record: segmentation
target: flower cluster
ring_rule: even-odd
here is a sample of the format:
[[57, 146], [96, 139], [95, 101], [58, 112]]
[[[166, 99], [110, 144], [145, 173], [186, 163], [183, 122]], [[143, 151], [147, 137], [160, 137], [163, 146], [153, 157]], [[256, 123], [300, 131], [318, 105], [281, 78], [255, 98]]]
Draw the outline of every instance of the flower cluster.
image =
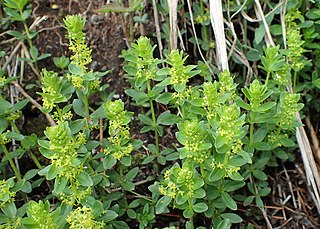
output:
[[137, 42], [132, 44], [132, 47], [128, 50], [122, 52], [122, 56], [129, 61], [128, 65], [124, 69], [131, 75], [135, 76], [138, 80], [138, 81], [143, 83], [147, 80], [154, 79], [156, 74], [157, 68], [159, 61], [153, 57], [153, 52], [156, 46], [152, 46], [149, 38], [145, 37], [140, 37]]
[[195, 190], [199, 189], [203, 185], [203, 181], [199, 178], [195, 170], [188, 163], [184, 163], [181, 169], [177, 164], [170, 169], [166, 171], [164, 175], [164, 179], [159, 186], [159, 190], [161, 194], [172, 198], [188, 197], [184, 199], [193, 198]]
[[101, 229], [105, 228], [105, 224], [103, 222], [99, 222], [94, 220], [93, 211], [91, 208], [84, 206], [80, 207], [79, 207], [70, 213], [66, 220], [69, 225], [70, 223], [70, 229]]
[[58, 168], [58, 176], [65, 177], [71, 181], [75, 181], [76, 175], [80, 173], [84, 169], [80, 162], [77, 158], [77, 150], [83, 142], [76, 140], [72, 134], [67, 122], [59, 122], [57, 126], [52, 126], [47, 128], [45, 132], [46, 137], [49, 139], [50, 149], [54, 153], [51, 157], [52, 165]]
[[130, 121], [132, 114], [124, 110], [124, 104], [120, 99], [115, 101], [110, 101], [106, 103], [105, 108], [107, 115], [109, 119], [109, 133], [110, 137], [108, 139], [110, 143], [105, 149], [104, 151], [106, 155], [112, 154], [115, 159], [119, 160], [124, 157], [129, 155], [133, 151], [133, 147], [130, 141], [130, 133], [128, 125]]
[[71, 56], [72, 63], [80, 67], [85, 71], [87, 69], [86, 65], [87, 65], [92, 61], [91, 56], [91, 52], [92, 50], [88, 47], [87, 46], [85, 39], [85, 33], [82, 31], [85, 24], [85, 19], [82, 18], [80, 14], [76, 15], [68, 15], [64, 20], [65, 25], [68, 32], [69, 43], [69, 49], [74, 53], [72, 57]]
[[225, 72], [222, 72], [218, 75], [219, 81], [215, 81], [214, 83], [210, 82], [207, 82], [203, 84], [203, 101], [202, 105], [204, 106], [207, 113], [207, 117], [209, 121], [212, 119], [217, 118], [218, 109], [222, 106], [222, 104], [228, 101], [232, 100], [235, 95], [235, 91], [237, 86], [233, 81], [232, 77], [228, 71], [223, 71]]
[[62, 78], [58, 77], [58, 74], [52, 71], [48, 71], [44, 68], [42, 71], [42, 78], [41, 80], [43, 85], [42, 89], [43, 93], [38, 93], [38, 94], [42, 95], [43, 105], [47, 112], [49, 112], [55, 107], [57, 103], [66, 102], [67, 98], [61, 94], [61, 92], [63, 85]]
[[288, 51], [288, 57], [291, 68], [295, 70], [295, 71], [299, 71], [304, 67], [305, 63], [304, 59], [303, 58], [303, 54], [305, 51], [303, 47], [304, 41], [302, 40], [302, 36], [300, 33], [300, 29], [295, 21], [297, 19], [303, 18], [300, 11], [296, 10], [293, 9], [288, 12], [285, 19], [286, 19], [286, 25], [287, 29], [286, 34]]
[[220, 169], [225, 171], [225, 173], [224, 177], [227, 178], [233, 176], [231, 175], [239, 171], [240, 169], [240, 167], [233, 166], [228, 164], [227, 165], [219, 162], [217, 162], [214, 160], [212, 160], [211, 166], [213, 170], [216, 169]]
[[173, 67], [171, 67], [169, 72], [170, 80], [170, 84], [175, 85], [185, 85], [188, 81], [193, 75], [192, 69], [196, 68], [196, 66], [194, 65], [183, 66], [187, 57], [183, 57], [183, 53], [182, 49], [179, 53], [179, 50], [172, 50], [172, 51], [167, 57], [167, 63], [171, 65]]
[[187, 120], [184, 122], [178, 125], [179, 130], [176, 134], [178, 140], [184, 147], [178, 150], [181, 154], [180, 158], [187, 158], [201, 164], [207, 159], [208, 159], [210, 154], [209, 149], [211, 148], [211, 144], [206, 142], [209, 140], [207, 139], [208, 135], [204, 122], [199, 122], [195, 119], [191, 120], [192, 121]]
[[29, 217], [37, 224], [37, 228], [42, 229], [52, 229], [57, 228], [57, 227], [54, 222], [53, 219], [50, 214], [50, 205], [49, 201], [43, 202], [40, 200], [38, 203], [34, 201], [32, 201], [29, 203], [29, 207], [27, 212]]
[[13, 178], [10, 178], [10, 179], [6, 181], [7, 180], [0, 180], [0, 208], [3, 208], [6, 204], [14, 201], [14, 198], [16, 194], [15, 192], [10, 190], [14, 185], [14, 181]]
[[295, 119], [295, 113], [301, 109], [302, 109], [302, 104], [298, 103], [300, 99], [300, 95], [294, 93], [284, 92], [280, 97], [279, 111], [277, 115], [279, 119], [279, 121], [278, 125], [283, 129], [288, 129], [293, 127], [293, 122]]
[[228, 105], [224, 104], [219, 110], [219, 119], [217, 125], [218, 126], [216, 132], [216, 146], [217, 148], [221, 148], [223, 146], [227, 146], [228, 150], [234, 149], [233, 150], [241, 148], [239, 145], [242, 146], [241, 141], [239, 144], [239, 141], [243, 132], [242, 127], [244, 125], [245, 121], [245, 117], [244, 115], [240, 116], [240, 111], [239, 107], [235, 104]]

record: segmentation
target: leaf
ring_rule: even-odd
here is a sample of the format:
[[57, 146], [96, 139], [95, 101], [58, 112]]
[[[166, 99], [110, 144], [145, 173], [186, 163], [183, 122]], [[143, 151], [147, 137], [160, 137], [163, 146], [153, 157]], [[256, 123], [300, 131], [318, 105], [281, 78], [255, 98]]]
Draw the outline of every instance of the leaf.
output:
[[20, 40], [22, 40], [26, 39], [26, 36], [20, 32], [18, 31], [13, 30], [9, 30], [8, 32], [7, 30], [7, 34], [8, 34], [15, 37]]
[[86, 113], [83, 102], [79, 99], [74, 99], [72, 105], [73, 103], [73, 108], [76, 114], [77, 114], [82, 117], [85, 117], [86, 115]]
[[124, 176], [126, 180], [132, 181], [136, 176], [138, 174], [139, 170], [139, 169], [140, 168], [136, 167], [132, 169]]
[[32, 169], [30, 170], [24, 175], [23, 179], [28, 180], [32, 179], [36, 174], [37, 176], [37, 174], [39, 170], [37, 169]]
[[110, 169], [116, 164], [117, 160], [111, 155], [106, 155], [103, 161], [103, 168], [107, 170], [108, 169]]
[[80, 185], [87, 187], [89, 187], [93, 185], [93, 183], [92, 179], [88, 173], [84, 171], [80, 172], [80, 174], [76, 175], [77, 180], [79, 181]]
[[164, 196], [160, 198], [157, 203], [155, 209], [156, 207], [156, 214], [160, 214], [166, 211], [167, 207], [170, 203], [171, 202], [171, 198], [167, 196]]
[[241, 217], [234, 213], [225, 213], [221, 214], [221, 217], [225, 219], [229, 219], [231, 223], [241, 223], [243, 221]]
[[145, 124], [149, 126], [153, 126], [154, 124], [152, 120], [149, 116], [143, 114], [139, 114], [138, 116], [141, 121]]
[[4, 133], [5, 136], [10, 139], [14, 139], [20, 141], [24, 139], [24, 136], [21, 134], [14, 132], [8, 132]]
[[153, 161], [156, 157], [156, 155], [151, 155], [147, 157], [143, 160], [142, 164], [147, 164]]
[[238, 181], [242, 181], [244, 179], [240, 174], [239, 172], [233, 172], [232, 175], [231, 173], [229, 177], [233, 180]]
[[38, 57], [38, 49], [36, 47], [32, 46], [30, 49], [30, 54], [33, 61], [36, 61]]
[[253, 141], [254, 143], [258, 142], [262, 142], [265, 137], [267, 133], [267, 129], [265, 128], [259, 128], [254, 134]]
[[161, 94], [154, 100], [157, 102], [167, 105], [173, 98], [173, 94], [169, 92], [165, 92]]
[[271, 149], [268, 143], [264, 142], [256, 142], [253, 144], [256, 149], [260, 151], [269, 151]]
[[105, 210], [105, 213], [103, 217], [102, 217], [105, 222], [109, 222], [113, 220], [118, 217], [118, 215], [115, 211], [109, 210]]
[[222, 197], [223, 202], [226, 206], [232, 210], [237, 210], [237, 205], [236, 203], [227, 192], [222, 192], [221, 195], [221, 199]]
[[131, 164], [132, 159], [131, 156], [126, 156], [122, 158], [121, 158], [120, 162], [122, 162], [120, 163], [126, 166], [130, 166]]
[[85, 123], [85, 119], [78, 119], [76, 120], [71, 122], [70, 124], [71, 134], [75, 134], [77, 133], [84, 127]]
[[12, 219], [14, 219], [15, 218], [17, 213], [17, 209], [14, 203], [12, 202], [7, 203], [4, 207], [1, 208], [1, 209], [5, 215]]
[[57, 194], [62, 193], [65, 188], [67, 184], [68, 180], [66, 177], [57, 177], [55, 180], [54, 186], [54, 190]]
[[263, 171], [259, 170], [253, 170], [253, 172], [252, 172], [254, 177], [255, 177], [260, 180], [267, 180], [268, 177], [267, 176]]
[[217, 227], [217, 229], [230, 229], [231, 227], [231, 223], [229, 219], [225, 219], [219, 223]]
[[198, 213], [205, 212], [208, 208], [207, 204], [203, 202], [199, 203], [198, 203], [194, 205], [193, 206], [193, 210]]
[[159, 115], [159, 117], [157, 119], [157, 124], [168, 125], [172, 125], [179, 122], [180, 118], [176, 115], [170, 113], [172, 112], [169, 111], [167, 111]]
[[212, 171], [211, 172], [209, 176], [209, 181], [212, 182], [219, 180], [225, 176], [225, 170], [219, 169], [215, 168], [217, 169], [215, 169]]

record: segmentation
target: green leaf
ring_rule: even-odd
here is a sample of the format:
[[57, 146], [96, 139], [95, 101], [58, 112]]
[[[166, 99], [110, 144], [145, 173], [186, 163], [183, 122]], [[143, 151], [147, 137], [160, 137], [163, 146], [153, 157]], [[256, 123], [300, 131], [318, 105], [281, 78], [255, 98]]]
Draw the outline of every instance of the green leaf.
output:
[[155, 125], [154, 124], [151, 118], [149, 118], [149, 116], [143, 114], [139, 114], [138, 116], [141, 121], [145, 124], [151, 126]]
[[229, 219], [225, 219], [219, 223], [217, 227], [217, 229], [230, 229], [231, 227], [231, 223]]
[[17, 209], [14, 203], [12, 202], [7, 203], [4, 207], [1, 208], [1, 209], [5, 215], [12, 219], [14, 219], [15, 218], [17, 213]]
[[254, 143], [258, 142], [262, 142], [265, 137], [267, 133], [267, 129], [265, 128], [259, 128], [254, 134], [253, 141]]
[[167, 207], [170, 203], [171, 202], [171, 198], [167, 196], [164, 196], [160, 198], [157, 203], [155, 209], [156, 207], [156, 214], [160, 214], [166, 211]]
[[253, 144], [256, 149], [260, 151], [269, 151], [271, 149], [268, 143], [264, 142], [256, 142]]
[[132, 181], [136, 176], [137, 175], [139, 171], [139, 167], [134, 167], [136, 168], [133, 168], [124, 176], [126, 180]]
[[103, 168], [107, 170], [108, 169], [110, 169], [116, 164], [117, 160], [111, 155], [106, 155], [103, 161]]
[[81, 173], [76, 176], [77, 180], [79, 181], [80, 185], [87, 187], [89, 187], [93, 185], [93, 182], [90, 176], [87, 172], [83, 171]]
[[191, 206], [190, 207], [188, 206], [183, 212], [183, 216], [186, 218], [191, 218], [194, 214], [194, 212]]
[[271, 191], [271, 188], [267, 187], [262, 188], [258, 193], [260, 197], [261, 196], [264, 197], [269, 195]]
[[7, 34], [15, 37], [20, 40], [22, 40], [26, 39], [26, 36], [20, 32], [15, 30], [11, 30], [7, 31]]
[[172, 112], [169, 111], [167, 111], [159, 115], [159, 117], [157, 119], [157, 124], [168, 125], [172, 125], [179, 122], [180, 118], [176, 115], [170, 113]]
[[156, 157], [156, 155], [149, 155], [151, 156], [147, 156], [143, 161], [142, 164], [147, 164], [153, 161]]
[[225, 219], [229, 219], [231, 223], [241, 223], [243, 221], [241, 217], [236, 214], [232, 213], [224, 213], [220, 215], [222, 216], [221, 217]]
[[212, 182], [219, 180], [225, 176], [225, 170], [219, 169], [215, 168], [217, 169], [215, 169], [212, 171], [211, 172], [209, 176], [209, 181]]
[[78, 119], [76, 120], [71, 122], [70, 124], [71, 134], [75, 134], [79, 132], [84, 126], [86, 122], [85, 123], [85, 119]]
[[253, 170], [253, 172], [252, 172], [254, 177], [255, 177], [260, 180], [267, 180], [268, 177], [267, 176], [263, 171], [259, 170]]
[[208, 208], [207, 204], [203, 202], [199, 203], [198, 203], [194, 205], [193, 206], [193, 210], [198, 213], [200, 213], [206, 211]]
[[30, 54], [33, 61], [36, 61], [38, 57], [38, 49], [36, 47], [32, 46], [30, 49]]
[[[49, 168], [48, 173], [47, 171], [46, 177], [48, 180], [52, 180], [53, 179], [57, 176], [58, 172], [58, 169], [53, 165], [52, 164]], [[40, 170], [39, 173], [41, 172]]]
[[122, 162], [120, 163], [126, 166], [130, 166], [132, 161], [132, 160], [131, 156], [126, 156], [122, 158], [121, 158], [120, 162]]
[[37, 169], [32, 169], [30, 170], [24, 175], [23, 179], [28, 180], [32, 179], [36, 174], [37, 176], [37, 174], [39, 170]]
[[157, 102], [167, 105], [173, 98], [173, 94], [169, 92], [165, 92], [161, 94], [154, 100]]
[[14, 139], [20, 141], [24, 139], [24, 136], [21, 134], [14, 132], [7, 132], [3, 134], [9, 139]]
[[226, 206], [232, 210], [237, 210], [237, 205], [236, 203], [227, 192], [222, 192], [221, 195], [221, 199], [222, 197], [223, 202]]
[[74, 99], [72, 105], [73, 103], [73, 108], [76, 114], [77, 114], [82, 117], [85, 117], [86, 115], [86, 113], [83, 102], [79, 99]]
[[238, 181], [242, 181], [244, 179], [240, 174], [239, 172], [233, 172], [232, 175], [231, 173], [229, 177], [233, 180]]
[[142, 105], [148, 101], [149, 99], [148, 95], [146, 93], [139, 91], [135, 89], [129, 89], [125, 90], [125, 93], [131, 97], [132, 97], [135, 102], [139, 105]]
[[57, 177], [55, 180], [54, 186], [54, 190], [57, 194], [62, 193], [65, 188], [67, 184], [68, 180], [66, 177]]
[[105, 213], [103, 217], [102, 218], [105, 222], [109, 222], [117, 218], [118, 216], [118, 215], [115, 211], [109, 210], [105, 210]]

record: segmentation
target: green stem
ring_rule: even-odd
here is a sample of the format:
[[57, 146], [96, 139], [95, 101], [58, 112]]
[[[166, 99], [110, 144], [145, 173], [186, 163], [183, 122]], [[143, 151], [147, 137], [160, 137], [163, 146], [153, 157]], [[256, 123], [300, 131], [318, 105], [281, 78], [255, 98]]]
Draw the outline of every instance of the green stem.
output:
[[118, 164], [119, 173], [121, 178], [121, 183], [123, 196], [125, 203], [125, 209], [128, 209], [128, 205], [129, 207], [128, 203], [125, 190], [124, 191], [123, 184], [123, 178], [124, 178], [122, 165], [119, 161]]
[[32, 151], [30, 150], [29, 152], [32, 159], [36, 166], [40, 169], [44, 168], [42, 166], [35, 155], [34, 155]]
[[3, 150], [4, 151], [7, 158], [14, 172], [16, 177], [17, 177], [18, 181], [21, 181], [22, 180], [21, 175], [14, 163], [9, 152], [8, 151], [5, 145], [4, 144], [0, 145], [2, 146]]
[[296, 87], [298, 79], [298, 75], [296, 71], [294, 71], [293, 87], [293, 92], [297, 91], [296, 90]]
[[252, 115], [252, 117], [250, 125], [250, 138], [249, 136], [250, 140], [250, 146], [254, 145], [253, 144], [254, 134], [254, 113], [253, 111], [251, 117]]
[[268, 82], [270, 77], [270, 72], [268, 72], [267, 75], [265, 83], [266, 88], [268, 86]]
[[136, 192], [131, 190], [131, 192], [129, 189], [129, 192], [133, 193], [135, 195], [140, 198], [142, 198], [150, 202], [153, 202], [153, 200], [147, 197]]
[[[156, 154], [158, 158], [159, 155], [159, 138], [158, 134], [157, 123], [155, 115], [155, 112], [153, 104], [153, 100], [150, 98], [149, 100], [151, 112], [153, 124], [155, 131], [154, 130], [155, 134], [155, 138], [156, 150]], [[150, 93], [151, 89], [150, 80], [147, 80], [147, 86], [148, 94]]]
[[[30, 149], [29, 154], [30, 152], [30, 156], [33, 161], [39, 169], [40, 169], [44, 168], [42, 166], [35, 155], [34, 155], [32, 151]], [[11, 125], [16, 133], [20, 134], [20, 132], [16, 125], [14, 121], [13, 122], [12, 120]]]

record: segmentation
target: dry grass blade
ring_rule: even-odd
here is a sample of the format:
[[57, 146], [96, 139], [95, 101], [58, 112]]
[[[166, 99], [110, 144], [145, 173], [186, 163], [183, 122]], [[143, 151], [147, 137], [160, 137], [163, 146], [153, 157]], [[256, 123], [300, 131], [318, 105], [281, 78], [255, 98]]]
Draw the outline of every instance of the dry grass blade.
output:
[[[152, 0], [153, 9], [155, 24], [157, 39], [159, 50], [161, 60], [163, 60], [163, 54], [162, 56], [163, 47], [161, 39], [161, 34], [159, 21], [157, 9], [156, 0]], [[162, 64], [164, 68], [164, 64], [162, 62]]]
[[210, 0], [210, 17], [215, 37], [216, 45], [217, 66], [218, 66], [220, 70], [229, 70], [228, 64], [228, 60], [226, 42], [224, 30], [224, 25], [223, 16], [222, 5], [221, 0]]
[[177, 49], [177, 14], [178, 0], [168, 0], [169, 12], [170, 30], [170, 49], [172, 50]]

